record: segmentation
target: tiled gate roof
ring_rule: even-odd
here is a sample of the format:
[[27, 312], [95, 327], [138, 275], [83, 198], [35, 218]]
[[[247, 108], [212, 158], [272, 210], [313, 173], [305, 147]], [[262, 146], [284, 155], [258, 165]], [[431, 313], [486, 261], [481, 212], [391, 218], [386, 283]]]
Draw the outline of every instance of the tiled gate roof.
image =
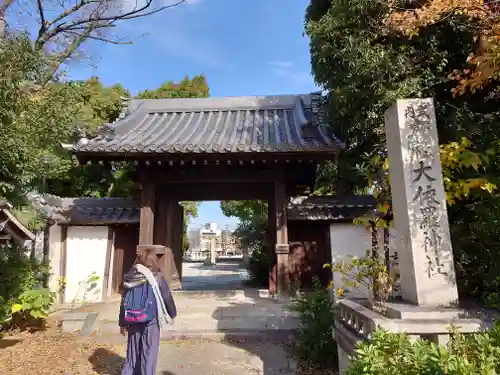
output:
[[366, 214], [370, 212], [374, 212], [376, 208], [376, 200], [371, 196], [365, 195], [363, 196], [348, 196], [339, 198], [332, 196], [321, 196], [299, 197], [292, 198], [288, 205], [288, 220], [310, 220], [339, 221], [348, 221]]
[[310, 95], [283, 95], [271, 96], [171, 99], [131, 100], [122, 116], [114, 123], [104, 126], [98, 136], [92, 139], [81, 138], [75, 145], [64, 145], [75, 153], [146, 153], [150, 154], [171, 153], [255, 153], [259, 152], [282, 153], [309, 152], [336, 153], [345, 146], [334, 137], [326, 126], [318, 122], [317, 109]]

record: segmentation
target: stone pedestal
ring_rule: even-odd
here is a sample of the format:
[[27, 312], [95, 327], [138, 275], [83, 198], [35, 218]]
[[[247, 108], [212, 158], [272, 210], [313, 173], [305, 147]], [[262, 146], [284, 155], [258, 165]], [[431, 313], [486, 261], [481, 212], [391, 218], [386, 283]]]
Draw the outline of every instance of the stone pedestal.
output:
[[450, 329], [453, 324], [460, 333], [472, 333], [488, 327], [491, 323], [484, 320], [475, 312], [452, 308], [424, 307], [412, 305], [406, 303], [388, 304], [386, 315], [382, 315], [364, 306], [362, 300], [346, 300], [337, 302], [338, 312], [334, 328], [334, 337], [338, 345], [339, 373], [343, 375], [349, 363], [349, 356], [353, 355], [355, 347], [360, 340], [369, 340], [372, 334], [378, 327], [394, 333], [407, 333], [412, 340], [425, 339], [440, 345], [446, 345], [450, 338]]

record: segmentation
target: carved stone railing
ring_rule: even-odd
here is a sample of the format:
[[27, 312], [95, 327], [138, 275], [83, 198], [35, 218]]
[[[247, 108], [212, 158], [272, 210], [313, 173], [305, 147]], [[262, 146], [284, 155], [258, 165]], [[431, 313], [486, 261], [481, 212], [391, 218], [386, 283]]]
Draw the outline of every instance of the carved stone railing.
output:
[[362, 301], [345, 299], [338, 302], [333, 334], [338, 346], [340, 374], [344, 371], [348, 364], [348, 358], [353, 352], [359, 341], [369, 340], [375, 330], [379, 327], [393, 333], [407, 333], [410, 339], [424, 339], [444, 346], [449, 340], [451, 326], [458, 333], [471, 333], [488, 328], [488, 323], [481, 319], [472, 318], [464, 310], [443, 308], [428, 308], [403, 304], [388, 304], [386, 315], [380, 314], [364, 306]]

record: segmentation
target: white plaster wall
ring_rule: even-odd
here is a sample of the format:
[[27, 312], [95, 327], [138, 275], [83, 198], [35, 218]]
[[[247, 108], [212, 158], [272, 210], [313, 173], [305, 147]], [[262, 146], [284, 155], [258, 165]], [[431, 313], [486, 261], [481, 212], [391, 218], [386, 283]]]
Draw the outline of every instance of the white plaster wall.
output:
[[26, 250], [31, 250], [33, 246], [34, 245], [34, 253], [35, 259], [36, 259], [41, 262], [43, 259], [44, 239], [44, 232], [42, 231], [36, 231], [35, 233], [34, 231], [35, 237], [34, 244], [30, 241], [30, 247]]
[[[102, 300], [102, 296], [108, 233], [108, 227], [73, 226], [68, 228], [67, 245], [66, 285], [65, 296], [65, 302], [70, 303], [82, 301], [95, 302]], [[87, 281], [93, 272], [99, 277], [96, 287], [90, 290]]]
[[[330, 225], [330, 234], [332, 258], [332, 263], [339, 262], [343, 259], [347, 261], [350, 254], [359, 257], [364, 257], [368, 249], [372, 250], [372, 238], [371, 229], [361, 225], [356, 225], [349, 223], [338, 223]], [[400, 240], [396, 231], [392, 227], [389, 230], [389, 252], [392, 262], [395, 258], [394, 255], [400, 251]], [[379, 228], [377, 232], [379, 248], [379, 256], [384, 258], [384, 237], [383, 228]], [[346, 295], [349, 297], [366, 297], [367, 290], [360, 287], [361, 291], [352, 290]], [[337, 273], [333, 273], [334, 288], [343, 287], [342, 276]], [[400, 284], [398, 279], [395, 287], [394, 296], [400, 295]], [[391, 270], [399, 274], [399, 263], [395, 261]]]
[[62, 230], [60, 226], [56, 225], [53, 225], [50, 227], [49, 238], [50, 243], [49, 256], [51, 270], [51, 274], [49, 278], [49, 287], [52, 292], [58, 292], [59, 288], [59, 283], [61, 275], [61, 261], [62, 247], [61, 240]]
[[[370, 230], [361, 225], [356, 225], [349, 223], [337, 223], [330, 226], [330, 235], [332, 258], [332, 264], [345, 260], [347, 263], [349, 260], [349, 256], [351, 255], [359, 257], [363, 257], [366, 255], [366, 251], [372, 247], [372, 240]], [[334, 288], [343, 287], [342, 276], [338, 273], [333, 272], [333, 278]], [[351, 290], [347, 296], [352, 297], [366, 297], [367, 289], [360, 288], [362, 291]]]
[[[114, 293], [113, 288], [113, 272], [114, 256], [115, 252], [114, 241], [115, 238], [113, 234], [111, 251], [111, 255], [110, 260], [108, 274], [109, 280], [108, 278], [107, 293], [107, 297], [111, 297]], [[106, 230], [109, 231], [109, 229], [107, 226]]]

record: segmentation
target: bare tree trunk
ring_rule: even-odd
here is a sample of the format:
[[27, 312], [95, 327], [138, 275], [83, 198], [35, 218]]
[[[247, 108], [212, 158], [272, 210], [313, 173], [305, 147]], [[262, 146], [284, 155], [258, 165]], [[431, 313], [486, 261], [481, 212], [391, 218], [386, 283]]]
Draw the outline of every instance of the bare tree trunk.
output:
[[388, 271], [392, 270], [391, 269], [390, 249], [390, 232], [389, 228], [385, 227], [384, 228], [384, 239], [383, 237], [384, 245], [384, 253], [386, 266]]
[[0, 0], [0, 38], [2, 38], [5, 36], [6, 22], [5, 18], [6, 12], [8, 8], [14, 1], [15, 0]]
[[0, 6], [0, 38], [3, 38], [5, 34], [5, 9], [3, 4], [1, 8]]
[[[372, 243], [372, 259], [377, 260], [378, 260], [379, 256], [379, 251], [378, 230], [376, 225], [377, 224], [373, 221], [370, 222], [371, 227]], [[372, 280], [373, 290], [373, 297], [374, 301], [378, 301], [378, 293], [376, 288], [374, 287], [376, 286], [378, 281], [377, 276], [375, 274]]]

